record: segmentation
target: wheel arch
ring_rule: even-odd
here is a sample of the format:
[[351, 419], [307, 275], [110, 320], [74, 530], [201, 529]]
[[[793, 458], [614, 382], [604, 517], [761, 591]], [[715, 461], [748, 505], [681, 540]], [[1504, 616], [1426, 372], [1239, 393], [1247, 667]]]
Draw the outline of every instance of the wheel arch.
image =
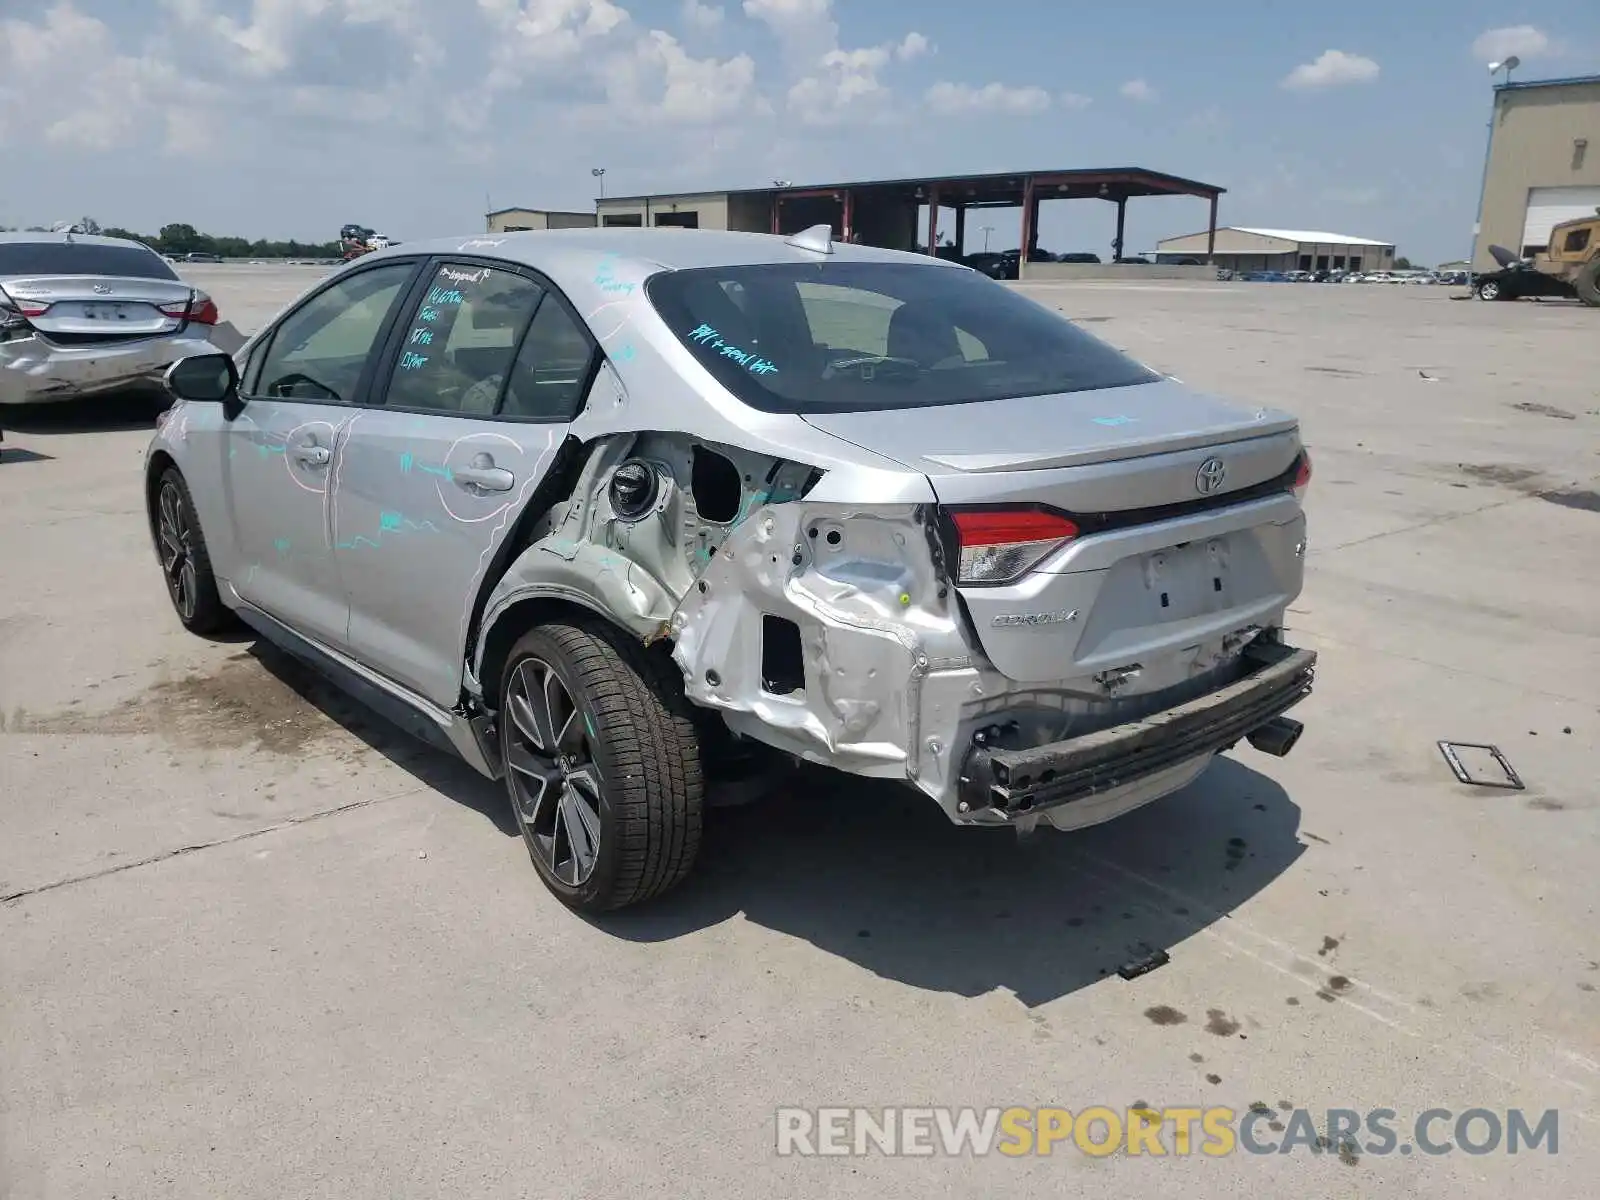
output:
[[159, 539], [156, 514], [157, 498], [162, 478], [169, 469], [176, 469], [182, 473], [175, 459], [165, 449], [156, 449], [149, 455], [146, 465], [144, 487], [145, 509], [148, 530], [153, 545], [159, 551]]
[[511, 651], [520, 638], [537, 626], [562, 621], [607, 627], [617, 636], [645, 647], [646, 651], [680, 679], [681, 673], [671, 657], [673, 643], [665, 637], [644, 643], [635, 631], [615, 620], [599, 602], [574, 595], [536, 592], [519, 596], [498, 610], [484, 628], [480, 641], [478, 681], [483, 705], [491, 711], [497, 709], [506, 661]]

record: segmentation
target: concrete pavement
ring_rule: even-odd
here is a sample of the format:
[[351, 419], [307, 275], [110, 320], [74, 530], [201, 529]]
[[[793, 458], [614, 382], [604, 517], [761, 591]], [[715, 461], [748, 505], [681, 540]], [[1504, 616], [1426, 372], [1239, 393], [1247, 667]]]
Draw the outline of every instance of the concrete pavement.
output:
[[[1024, 288], [1185, 382], [1298, 410], [1315, 457], [1308, 580], [1292, 633], [1323, 653], [1304, 740], [1285, 761], [1240, 749], [1184, 792], [1101, 828], [1029, 841], [951, 828], [918, 796], [817, 774], [763, 805], [714, 813], [697, 876], [660, 904], [591, 924], [571, 916], [540, 887], [494, 787], [370, 717], [268, 647], [188, 638], [169, 611], [144, 526], [138, 474], [149, 421], [97, 408], [89, 428], [56, 418], [8, 432], [0, 485], [0, 905], [0, 1197], [793, 1196], [1040, 1196], [1113, 1191], [1146, 1196], [1577, 1196], [1600, 1171], [1600, 937], [1596, 934], [1600, 735], [1600, 314], [1566, 306], [1451, 303], [1439, 288], [1079, 285]], [[1067, 1145], [1048, 1157], [777, 1158], [773, 1110], [782, 1105], [1128, 1105], [1267, 1107], [1281, 1126], [1295, 1109], [1396, 1109], [1402, 1142], [1424, 1109], [1560, 1110], [1560, 1153], [1423, 1154], [1319, 1153], [1091, 1157]], [[244, 331], [311, 283], [314, 269], [186, 267]], [[1499, 743], [1529, 785], [1522, 793], [1459, 786], [1434, 747], [1439, 737]], [[1116, 967], [1153, 947], [1172, 961], [1128, 983]]]

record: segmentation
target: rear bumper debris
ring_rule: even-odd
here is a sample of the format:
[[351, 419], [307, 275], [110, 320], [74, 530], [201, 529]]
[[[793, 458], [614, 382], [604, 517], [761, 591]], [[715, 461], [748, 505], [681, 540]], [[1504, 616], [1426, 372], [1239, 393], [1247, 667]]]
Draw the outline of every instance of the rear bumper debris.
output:
[[1223, 751], [1270, 723], [1312, 692], [1316, 653], [1273, 642], [1256, 642], [1247, 647], [1241, 657], [1250, 669], [1242, 678], [1211, 693], [1148, 717], [1088, 734], [1027, 749], [1003, 749], [975, 742], [962, 764], [959, 782], [959, 810], [965, 817], [985, 810], [1004, 818], [1054, 809], [1132, 786], [1186, 762]]

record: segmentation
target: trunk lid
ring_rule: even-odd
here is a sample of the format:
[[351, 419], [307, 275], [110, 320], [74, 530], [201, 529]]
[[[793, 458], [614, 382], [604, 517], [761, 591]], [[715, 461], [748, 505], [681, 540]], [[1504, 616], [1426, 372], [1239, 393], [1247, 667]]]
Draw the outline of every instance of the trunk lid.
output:
[[[1169, 379], [1126, 387], [921, 408], [805, 414], [804, 419], [814, 427], [928, 475], [945, 503], [996, 502], [985, 493], [1003, 477], [1025, 472], [1030, 486], [1048, 489], [1075, 477], [1058, 471], [1294, 433], [1299, 424], [1293, 415], [1273, 409], [1240, 407]], [[1192, 477], [1163, 496], [1128, 497], [1084, 484], [1073, 491], [1084, 510], [1099, 511], [1180, 502], [1195, 497]], [[1270, 455], [1253, 469], [1242, 468], [1225, 481], [1227, 491], [1250, 485], [1284, 469], [1290, 459]], [[1104, 472], [1077, 475], [1086, 482]]]
[[1282, 482], [1302, 450], [1296, 417], [1280, 410], [1236, 406], [1170, 379], [1127, 387], [938, 407], [805, 415], [812, 426], [926, 474], [942, 507], [1043, 504], [1075, 518], [1083, 532], [1019, 578], [1004, 584], [956, 584], [982, 647], [996, 668], [1015, 681], [1063, 681], [1112, 672], [1126, 695], [1182, 682], [1202, 660], [1203, 647], [1248, 626], [1275, 622], [1303, 584], [1304, 517], [1298, 501]]
[[28, 315], [28, 324], [52, 340], [73, 344], [122, 341], [174, 333], [185, 321], [160, 311], [160, 305], [187, 304], [195, 290], [178, 280], [92, 275], [55, 275], [0, 278], [0, 289], [17, 304], [49, 305], [41, 315]]

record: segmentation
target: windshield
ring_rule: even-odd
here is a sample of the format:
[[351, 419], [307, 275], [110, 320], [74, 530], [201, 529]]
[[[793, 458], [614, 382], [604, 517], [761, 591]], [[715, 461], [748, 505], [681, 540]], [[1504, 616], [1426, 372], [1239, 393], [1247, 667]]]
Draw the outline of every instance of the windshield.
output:
[[1053, 312], [977, 272], [932, 265], [880, 262], [705, 267], [657, 274], [645, 285], [650, 301], [689, 351], [741, 401], [761, 410], [794, 414], [921, 407], [1127, 386], [1155, 381], [1160, 377]]
[[0, 243], [0, 276], [87, 275], [132, 278], [176, 280], [178, 276], [158, 254], [142, 247], [54, 241]]

